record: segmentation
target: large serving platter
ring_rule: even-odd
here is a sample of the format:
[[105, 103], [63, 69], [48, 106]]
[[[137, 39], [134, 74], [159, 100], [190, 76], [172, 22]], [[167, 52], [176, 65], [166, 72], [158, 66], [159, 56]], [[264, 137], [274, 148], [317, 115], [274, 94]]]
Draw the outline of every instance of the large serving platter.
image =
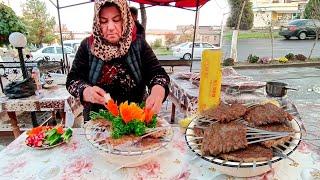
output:
[[[160, 119], [157, 119], [167, 124], [168, 127], [166, 135], [162, 138], [160, 139], [159, 143], [157, 143], [153, 145], [149, 148], [126, 147], [119, 148], [113, 147], [109, 144], [101, 144], [98, 142], [94, 141], [94, 135], [100, 131], [108, 131], [105, 129], [96, 128], [94, 121], [91, 121], [86, 124], [85, 128], [85, 132], [86, 138], [93, 146], [106, 153], [110, 154], [128, 156], [135, 156], [154, 152], [158, 150], [167, 146], [171, 140], [173, 134], [172, 129], [168, 123], [164, 120]], [[112, 133], [108, 132], [106, 133], [110, 134]]]
[[[185, 138], [187, 145], [193, 153], [194, 153], [198, 156], [204, 160], [212, 163], [213, 167], [224, 174], [225, 174], [237, 177], [250, 177], [259, 175], [269, 171], [273, 167], [279, 166], [283, 159], [288, 158], [297, 148], [300, 143], [302, 137], [302, 133], [295, 133], [293, 138], [289, 141], [291, 142], [285, 144], [288, 148], [279, 147], [277, 150], [282, 149], [280, 155], [274, 151], [274, 157], [269, 161], [264, 161], [252, 162], [248, 163], [246, 162], [232, 161], [228, 161], [223, 159], [219, 157], [211, 156], [203, 156], [200, 147], [196, 145], [197, 142], [193, 140], [195, 134], [193, 129], [196, 124], [197, 120], [195, 117], [190, 123], [187, 128], [185, 132]], [[299, 113], [294, 109], [287, 109], [288, 106], [285, 106], [285, 110], [291, 114], [295, 118], [288, 124], [297, 132], [301, 132], [301, 128], [298, 122]]]

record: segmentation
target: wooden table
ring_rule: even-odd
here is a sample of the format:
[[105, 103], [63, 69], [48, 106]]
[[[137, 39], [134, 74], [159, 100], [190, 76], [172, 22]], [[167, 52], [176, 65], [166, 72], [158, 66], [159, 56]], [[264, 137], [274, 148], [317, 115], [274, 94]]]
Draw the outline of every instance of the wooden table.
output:
[[170, 92], [168, 98], [172, 103], [171, 118], [171, 123], [175, 123], [175, 113], [177, 107], [181, 113], [187, 115], [189, 111], [189, 113], [195, 112], [197, 109], [198, 97], [198, 93], [199, 91], [197, 86], [192, 84], [190, 81], [186, 80], [178, 79], [176, 75], [172, 74], [171, 76], [170, 74], [170, 84], [169, 88]]
[[74, 115], [78, 115], [81, 105], [79, 101], [69, 94], [65, 87], [65, 86], [60, 85], [49, 89], [44, 89], [43, 98], [38, 98], [35, 96], [31, 96], [26, 98], [14, 99], [9, 99], [6, 97], [0, 97], [0, 112], [5, 111], [9, 116], [12, 129], [13, 133], [16, 138], [21, 134], [16, 114], [17, 111], [30, 111], [28, 112], [37, 111], [62, 111], [62, 118], [64, 122], [66, 113], [70, 113]]
[[[170, 75], [170, 83], [169, 88], [170, 92], [168, 97], [172, 102], [172, 106], [171, 123], [175, 123], [175, 112], [176, 108], [186, 116], [196, 112], [198, 107], [198, 103], [199, 87], [193, 83], [190, 79], [186, 78], [189, 74], [190, 77], [198, 73], [184, 73], [186, 74], [183, 79], [179, 73], [175, 73]], [[239, 94], [234, 94], [227, 92], [225, 88], [229, 86], [235, 86], [244, 84], [247, 82], [253, 82], [250, 77], [246, 77], [239, 74], [232, 68], [223, 68], [222, 73], [223, 77], [222, 82], [223, 87], [221, 93], [221, 101], [229, 103], [236, 102], [245, 103], [259, 101], [266, 99], [263, 89], [260, 88], [264, 86], [264, 83], [258, 81], [254, 81], [256, 87], [255, 88], [259, 91], [241, 92], [239, 90]]]

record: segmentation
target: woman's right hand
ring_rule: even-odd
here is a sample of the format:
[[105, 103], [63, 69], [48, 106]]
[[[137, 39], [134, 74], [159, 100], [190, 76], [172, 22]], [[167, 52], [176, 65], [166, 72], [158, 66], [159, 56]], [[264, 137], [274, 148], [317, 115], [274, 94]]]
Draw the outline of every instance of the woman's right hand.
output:
[[105, 97], [109, 95], [101, 88], [97, 86], [89, 86], [85, 88], [83, 92], [83, 100], [87, 102], [98, 104], [104, 105], [106, 103], [105, 101]]

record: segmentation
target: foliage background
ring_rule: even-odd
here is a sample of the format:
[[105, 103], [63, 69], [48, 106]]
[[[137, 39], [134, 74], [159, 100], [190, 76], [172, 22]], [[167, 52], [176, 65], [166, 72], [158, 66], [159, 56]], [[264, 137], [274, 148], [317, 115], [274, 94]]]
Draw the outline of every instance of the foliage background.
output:
[[54, 34], [54, 28], [56, 24], [54, 17], [52, 17], [46, 12], [48, 12], [45, 4], [46, 3], [39, 0], [27, 0], [25, 4], [23, 4], [23, 21], [26, 25], [28, 32], [29, 32], [27, 37], [28, 43], [32, 43], [36, 45], [41, 47], [43, 42], [44, 43], [51, 43], [57, 38]]
[[247, 1], [245, 6], [244, 9], [240, 24], [240, 30], [248, 30], [252, 28], [253, 26], [254, 15], [253, 13], [252, 6], [252, 2], [251, 2], [248, 0], [230, 0], [228, 1], [231, 9], [231, 14], [227, 21], [227, 26], [230, 27], [236, 27], [240, 13], [242, 5], [244, 1]]
[[9, 43], [8, 39], [9, 35], [13, 32], [20, 32], [24, 34], [27, 34], [27, 30], [25, 25], [21, 20], [15, 13], [11, 8], [1, 3], [0, 4], [0, 46], [4, 45], [8, 45]]

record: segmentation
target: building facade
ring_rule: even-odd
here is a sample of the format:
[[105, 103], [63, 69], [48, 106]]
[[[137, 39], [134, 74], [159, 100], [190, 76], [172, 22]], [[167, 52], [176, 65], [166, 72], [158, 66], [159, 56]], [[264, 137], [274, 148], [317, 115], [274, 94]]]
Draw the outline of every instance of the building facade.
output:
[[291, 20], [300, 18], [303, 14], [303, 12], [307, 3], [307, 0], [250, 0], [253, 4], [254, 19], [253, 28], [260, 29], [258, 28], [263, 28], [268, 27], [271, 21], [275, 27], [279, 27], [282, 25], [286, 24]]
[[[151, 44], [155, 42], [156, 41], [160, 41], [162, 46], [171, 46], [170, 42], [167, 42], [167, 38], [171, 36], [170, 40], [171, 38], [175, 43], [179, 43], [179, 41], [188, 42], [186, 41], [191, 41], [193, 37], [194, 26], [192, 25], [179, 25], [181, 26], [177, 26], [176, 30], [157, 30], [151, 29], [146, 31], [146, 39], [149, 44]], [[207, 42], [211, 44], [218, 45], [220, 41], [220, 27], [212, 26], [199, 26], [197, 30], [196, 39], [196, 41], [203, 42]], [[182, 40], [185, 38], [187, 40]]]
[[171, 30], [153, 29], [148, 29], [150, 30], [146, 30], [146, 41], [150, 44], [152, 44], [156, 42], [156, 41], [160, 41], [161, 46], [165, 46], [170, 45], [166, 43], [166, 40], [168, 36], [172, 36], [174, 37], [174, 41], [177, 41], [179, 37], [180, 33], [176, 30]]

